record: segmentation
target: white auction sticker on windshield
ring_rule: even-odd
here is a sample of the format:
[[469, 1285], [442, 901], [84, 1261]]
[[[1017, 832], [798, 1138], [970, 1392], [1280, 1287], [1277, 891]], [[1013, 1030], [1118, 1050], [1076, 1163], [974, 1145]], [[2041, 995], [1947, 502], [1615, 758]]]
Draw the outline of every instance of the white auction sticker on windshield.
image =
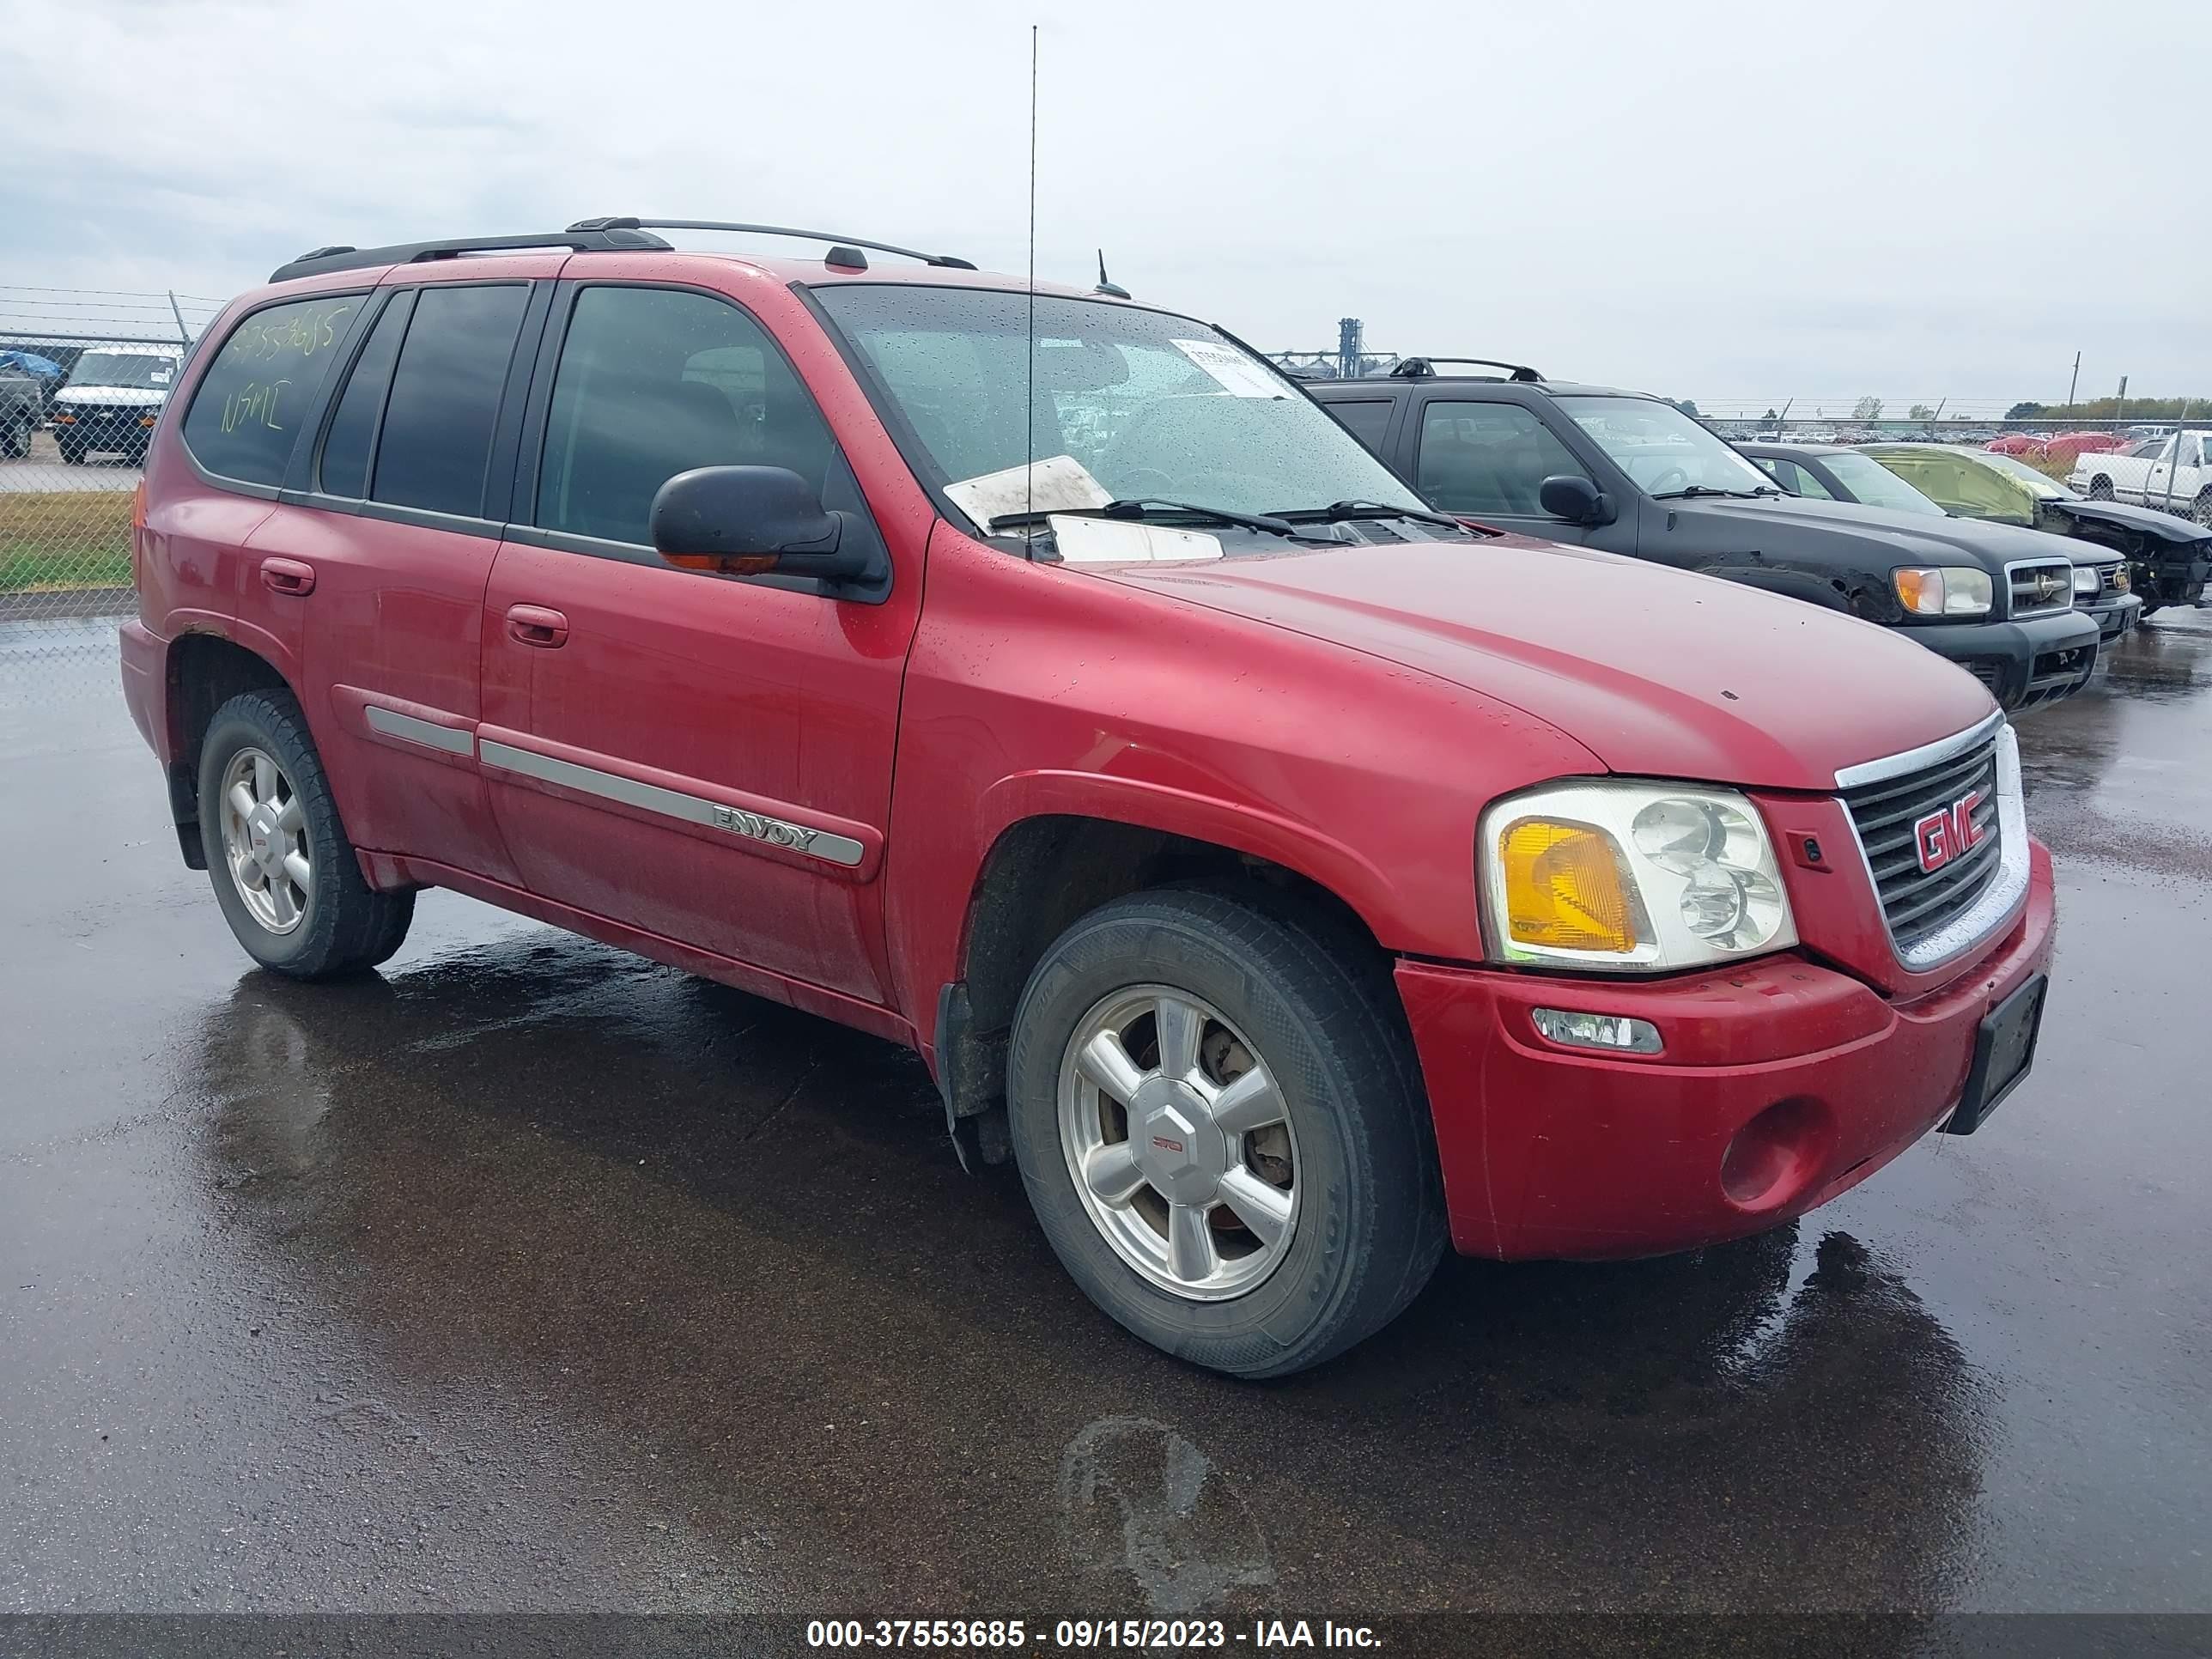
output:
[[979, 525], [988, 527], [994, 519], [1016, 514], [1102, 507], [1113, 497], [1084, 466], [1072, 456], [1062, 454], [1024, 465], [1014, 466], [948, 484], [945, 493]]
[[1170, 342], [1232, 396], [1252, 398], [1281, 398], [1289, 395], [1285, 386], [1271, 371], [1234, 349], [1220, 343], [1175, 337]]
[[1224, 556], [1218, 538], [1203, 532], [1122, 520], [1054, 514], [1048, 521], [1060, 560], [1073, 563], [1128, 563], [1174, 562], [1218, 560]]

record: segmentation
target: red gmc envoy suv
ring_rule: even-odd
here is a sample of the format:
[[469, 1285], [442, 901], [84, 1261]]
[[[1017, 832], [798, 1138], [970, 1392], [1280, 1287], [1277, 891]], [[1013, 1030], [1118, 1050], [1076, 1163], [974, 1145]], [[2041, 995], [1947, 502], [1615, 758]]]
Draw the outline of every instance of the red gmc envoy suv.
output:
[[1624, 1257], [1691, 1248], [1767, 1228], [1854, 1185], [1934, 1127], [1969, 1132], [2027, 1070], [2054, 921], [2049, 855], [2026, 831], [2014, 734], [1975, 681], [1907, 638], [1784, 597], [1440, 517], [1278, 371], [1217, 328], [1106, 290], [1030, 289], [953, 259], [848, 239], [806, 263], [675, 250], [655, 230], [771, 229], [610, 218], [545, 234], [309, 254], [226, 308], [191, 357], [152, 440], [134, 540], [142, 617], [122, 629], [128, 704], [165, 770], [182, 847], [257, 962], [305, 979], [365, 969], [398, 948], [419, 887], [447, 887], [917, 1048], [938, 1081], [963, 1161], [1014, 1159], [1052, 1249], [1106, 1313], [1162, 1349], [1244, 1376], [1310, 1366], [1380, 1328], [1419, 1291], [1446, 1244], [1486, 1257]]

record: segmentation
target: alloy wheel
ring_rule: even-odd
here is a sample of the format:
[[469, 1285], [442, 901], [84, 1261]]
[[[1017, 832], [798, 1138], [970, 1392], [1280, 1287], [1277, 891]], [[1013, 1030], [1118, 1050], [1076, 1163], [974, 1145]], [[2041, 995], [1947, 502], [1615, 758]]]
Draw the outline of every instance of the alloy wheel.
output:
[[313, 893], [314, 876], [303, 803], [278, 763], [259, 748], [241, 748], [227, 766], [221, 789], [222, 842], [228, 868], [238, 894], [256, 921], [270, 933], [288, 934], [299, 926]]
[[1295, 1139], [1276, 1078], [1258, 1050], [1216, 1007], [1190, 993], [1158, 984], [1120, 989], [1095, 1005], [1078, 1024], [1063, 1054], [1059, 1079], [1059, 1126], [1067, 1170], [1090, 1218], [1123, 1261], [1164, 1290], [1194, 1301], [1220, 1300], [1251, 1291], [1279, 1265], [1289, 1251], [1298, 1220], [1298, 1164]]

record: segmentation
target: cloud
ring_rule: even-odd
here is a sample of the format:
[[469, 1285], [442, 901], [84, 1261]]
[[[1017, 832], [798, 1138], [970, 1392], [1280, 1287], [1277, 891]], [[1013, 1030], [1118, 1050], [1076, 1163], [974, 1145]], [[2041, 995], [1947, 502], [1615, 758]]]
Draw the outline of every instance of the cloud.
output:
[[[2178, 207], [2202, 198], [2203, 144], [2191, 120], [2212, 57], [2195, 6], [2148, 3], [2107, 24], [2068, 3], [1956, 10], [1881, 3], [1791, 11], [1689, 0], [1663, 8], [1183, 4], [1127, 3], [1043, 16], [1038, 211], [1040, 274], [1080, 280], [1103, 245], [1116, 280], [1273, 349], [1333, 343], [1339, 316], [1360, 315], [1382, 348], [1506, 356], [1570, 374], [1700, 398], [1776, 398], [1807, 386], [1966, 400], [2053, 395], [2079, 348], [2087, 386], [2130, 374], [2136, 392], [2212, 391], [2212, 332], [2200, 325], [2212, 216]], [[953, 251], [1013, 270], [1025, 259], [1030, 22], [1042, 9], [979, 1], [923, 8], [866, 0], [809, 9], [636, 0], [618, 6], [394, 0], [375, 6], [213, 1], [0, 0], [0, 30], [22, 68], [1, 103], [0, 283], [232, 293], [310, 246], [556, 227], [578, 216], [622, 211], [807, 224]]]

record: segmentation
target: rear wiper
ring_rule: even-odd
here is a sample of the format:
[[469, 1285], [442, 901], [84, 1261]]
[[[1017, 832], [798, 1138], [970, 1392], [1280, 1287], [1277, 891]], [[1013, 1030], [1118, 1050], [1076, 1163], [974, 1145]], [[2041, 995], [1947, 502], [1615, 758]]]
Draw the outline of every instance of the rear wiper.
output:
[[1323, 507], [1290, 509], [1272, 513], [1269, 516], [1288, 524], [1322, 522], [1332, 523], [1358, 520], [1401, 518], [1462, 531], [1466, 527], [1456, 519], [1428, 511], [1395, 507], [1363, 500], [1339, 501]]
[[1726, 497], [1753, 499], [1771, 495], [1779, 497], [1783, 493], [1779, 489], [1770, 486], [1747, 490], [1725, 489], [1698, 484], [1691, 484], [1677, 489], [1653, 494], [1651, 499], [1659, 500], [1708, 497]]
[[999, 514], [987, 522], [986, 529], [990, 532], [1040, 525], [1056, 515], [1087, 516], [1138, 521], [1182, 517], [1244, 528], [1295, 539], [1304, 539], [1294, 525], [1275, 516], [1246, 514], [1229, 509], [1155, 498], [1129, 498], [1113, 501], [1100, 507], [1051, 509]]

